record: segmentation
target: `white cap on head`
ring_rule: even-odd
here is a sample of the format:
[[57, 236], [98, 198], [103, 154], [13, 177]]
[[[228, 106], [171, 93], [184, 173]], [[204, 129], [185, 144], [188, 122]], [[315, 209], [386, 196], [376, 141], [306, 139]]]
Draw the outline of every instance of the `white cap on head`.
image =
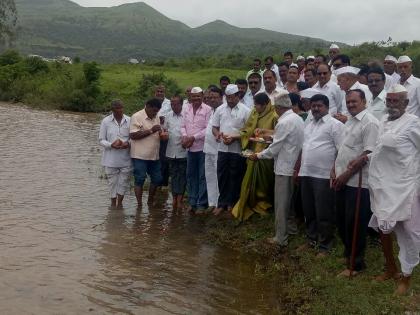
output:
[[301, 56], [298, 56], [296, 60], [298, 61], [301, 60], [305, 60], [305, 57], [300, 55]]
[[355, 67], [350, 66], [346, 66], [335, 70], [335, 75], [338, 76], [342, 74], [349, 73], [358, 75], [357, 74], [359, 73], [360, 69]]
[[190, 93], [193, 94], [201, 93], [204, 91], [199, 87], [194, 87], [192, 88]]
[[239, 90], [236, 84], [231, 84], [227, 85], [227, 86], [225, 90], [225, 94], [228, 95], [232, 95], [238, 92]]
[[315, 58], [316, 57], [311, 55], [306, 58], [307, 60], [312, 59], [314, 60]]
[[405, 55], [401, 56], [400, 56], [397, 61], [397, 63], [399, 63], [412, 62], [411, 58], [409, 56]]
[[393, 56], [391, 55], [387, 55], [384, 59], [384, 61], [391, 61], [395, 63], [397, 63], [397, 59]]
[[392, 86], [388, 89], [387, 94], [403, 93], [407, 93], [407, 89], [403, 86], [399, 84], [396, 84]]
[[275, 106], [287, 108], [292, 108], [292, 104], [289, 96], [289, 92], [286, 90], [280, 90], [278, 94], [274, 96], [274, 103], [273, 105]]
[[323, 93], [316, 89], [312, 88], [308, 88], [308, 89], [303, 90], [299, 92], [299, 93], [302, 99], [303, 98], [309, 99], [313, 96], [317, 94], [323, 94]]
[[293, 67], [298, 69], [299, 68], [297, 64], [293, 63], [291, 64], [290, 64], [289, 68], [293, 68]]
[[334, 44], [330, 44], [332, 45], [328, 48], [331, 49], [339, 49], [339, 46], [333, 43]]

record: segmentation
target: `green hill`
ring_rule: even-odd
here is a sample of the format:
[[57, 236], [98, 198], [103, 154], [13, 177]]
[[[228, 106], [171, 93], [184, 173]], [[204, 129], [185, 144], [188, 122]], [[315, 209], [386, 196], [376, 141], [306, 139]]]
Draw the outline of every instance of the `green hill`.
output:
[[257, 28], [239, 28], [218, 20], [196, 28], [191, 28], [181, 22], [170, 19], [160, 13], [143, 2], [122, 5], [109, 8], [86, 8], [67, 0], [16, 0], [19, 21], [17, 39], [15, 45], [23, 53], [42, 55], [48, 57], [53, 57], [58, 55], [79, 56], [85, 60], [92, 59], [108, 62], [125, 61], [129, 58], [148, 59], [163, 59], [171, 57], [182, 57], [198, 55], [225, 55], [233, 52], [247, 54], [278, 54], [284, 50], [303, 51], [328, 47], [329, 42], [319, 39], [265, 30]]

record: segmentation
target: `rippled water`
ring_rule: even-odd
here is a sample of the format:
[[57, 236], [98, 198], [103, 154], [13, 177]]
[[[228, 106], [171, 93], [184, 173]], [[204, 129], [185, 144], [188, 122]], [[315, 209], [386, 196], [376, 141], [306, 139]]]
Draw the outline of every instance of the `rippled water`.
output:
[[101, 151], [96, 141], [101, 116], [95, 115], [40, 111], [2, 103], [0, 110], [0, 314], [275, 314], [281, 310], [278, 294], [280, 284], [274, 280], [269, 283], [254, 276], [254, 259], [223, 248], [208, 245], [200, 238], [201, 224], [199, 220], [186, 214], [174, 214], [170, 209], [170, 201], [164, 193], [160, 196], [161, 204], [153, 209], [144, 208], [141, 212], [136, 211], [136, 203], [133, 193], [126, 198], [124, 211], [108, 210], [108, 194], [105, 180], [101, 178], [100, 156]]

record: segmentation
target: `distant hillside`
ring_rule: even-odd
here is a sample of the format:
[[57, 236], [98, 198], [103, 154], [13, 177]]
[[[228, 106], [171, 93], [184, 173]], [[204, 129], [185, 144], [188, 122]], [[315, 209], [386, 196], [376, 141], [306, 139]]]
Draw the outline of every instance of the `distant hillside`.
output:
[[19, 50], [25, 53], [38, 54], [48, 57], [60, 55], [79, 56], [83, 59], [93, 59], [106, 62], [125, 61], [129, 58], [164, 59], [170, 57], [181, 57], [197, 55], [225, 55], [232, 52], [248, 54], [275, 54], [286, 50], [299, 51], [305, 51], [317, 48], [324, 48], [328, 46], [329, 42], [319, 39], [265, 30], [257, 28], [239, 28], [218, 20], [196, 28], [191, 28], [179, 21], [171, 20], [143, 2], [122, 5], [109, 8], [86, 8], [67, 0], [15, 0], [18, 11], [19, 24], [16, 45]]

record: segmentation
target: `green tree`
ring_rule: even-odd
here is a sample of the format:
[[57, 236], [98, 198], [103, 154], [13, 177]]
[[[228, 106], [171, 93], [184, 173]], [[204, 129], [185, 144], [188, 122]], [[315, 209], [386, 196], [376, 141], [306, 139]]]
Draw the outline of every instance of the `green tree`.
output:
[[181, 93], [181, 89], [178, 85], [176, 81], [172, 79], [167, 77], [162, 73], [155, 73], [143, 75], [139, 85], [138, 92], [139, 98], [143, 101], [153, 96], [153, 91], [155, 86], [162, 84], [165, 86], [167, 95], [172, 95]]

